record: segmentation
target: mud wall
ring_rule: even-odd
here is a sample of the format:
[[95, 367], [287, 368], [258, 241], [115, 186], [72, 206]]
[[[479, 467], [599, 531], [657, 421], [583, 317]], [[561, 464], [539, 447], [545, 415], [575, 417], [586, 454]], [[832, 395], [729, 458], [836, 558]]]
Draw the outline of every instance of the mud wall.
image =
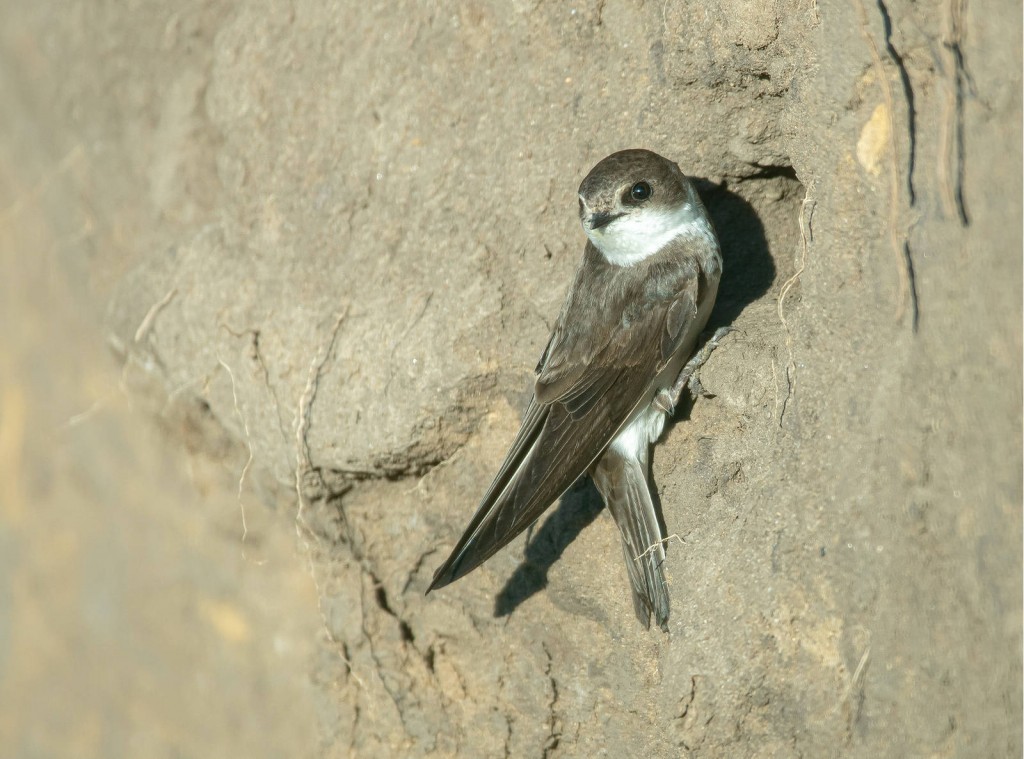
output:
[[[267, 531], [297, 529], [296, 552], [266, 541], [271, 567], [308, 566], [315, 597], [262, 600], [313, 620], [318, 649], [299, 664], [311, 681], [316, 753], [325, 756], [757, 756], [1010, 755], [1020, 752], [1021, 470], [1021, 45], [1019, 8], [1009, 3], [851, 3], [325, 3], [33, 4], [3, 11], [0, 66], [8, 124], [0, 134], [7, 167], [4, 226], [22, 225], [28, 212], [62, 242], [51, 266], [101, 324], [94, 343], [112, 348], [119, 386], [175, 446], [221, 466], [250, 512], [269, 512]], [[575, 215], [576, 186], [595, 161], [617, 149], [644, 146], [671, 157], [696, 178], [722, 236], [727, 270], [713, 322], [735, 327], [701, 377], [710, 395], [685, 410], [654, 455], [654, 472], [670, 534], [671, 633], [643, 632], [633, 618], [615, 527], [589, 485], [575, 487], [536, 529], [462, 582], [424, 598], [431, 573], [458, 536], [519, 424], [534, 367], [584, 241]], [[8, 248], [12, 277], [27, 249]], [[237, 551], [238, 534], [221, 534], [224, 550]]]

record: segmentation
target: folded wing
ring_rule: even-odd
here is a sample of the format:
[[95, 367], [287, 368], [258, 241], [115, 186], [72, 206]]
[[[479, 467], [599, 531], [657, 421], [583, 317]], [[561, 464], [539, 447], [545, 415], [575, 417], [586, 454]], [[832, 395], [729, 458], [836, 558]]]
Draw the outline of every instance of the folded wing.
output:
[[[523, 531], [594, 464], [622, 426], [633, 417], [641, 404], [648, 400], [650, 386], [692, 324], [698, 294], [696, 272], [683, 267], [670, 273], [679, 285], [664, 287], [671, 297], [650, 299], [628, 292], [620, 293], [621, 302], [632, 304], [629, 318], [620, 318], [624, 311], [611, 307], [602, 318], [574, 312], [572, 297], [563, 309], [540, 364], [534, 396], [517, 437], [467, 529], [444, 564], [437, 571], [428, 590], [443, 587], [473, 570]], [[566, 324], [595, 323], [599, 326], [591, 335], [567, 329]]]

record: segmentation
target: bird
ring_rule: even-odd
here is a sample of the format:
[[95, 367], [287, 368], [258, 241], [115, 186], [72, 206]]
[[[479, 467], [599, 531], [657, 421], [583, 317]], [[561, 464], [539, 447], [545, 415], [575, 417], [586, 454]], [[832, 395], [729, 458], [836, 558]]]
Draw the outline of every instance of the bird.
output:
[[590, 475], [620, 531], [636, 617], [649, 630], [651, 614], [661, 629], [667, 631], [671, 605], [664, 572], [665, 540], [652, 500], [649, 454], [695, 371], [718, 343], [722, 329], [694, 355], [715, 301], [722, 272], [722, 257], [717, 234], [692, 181], [670, 160], [643, 148], [615, 152], [596, 164], [579, 186], [579, 216], [587, 238], [582, 257], [535, 372], [533, 395], [514, 441], [462, 537], [435, 574], [427, 592], [446, 586], [478, 567], [536, 521], [547, 508], [584, 475]]

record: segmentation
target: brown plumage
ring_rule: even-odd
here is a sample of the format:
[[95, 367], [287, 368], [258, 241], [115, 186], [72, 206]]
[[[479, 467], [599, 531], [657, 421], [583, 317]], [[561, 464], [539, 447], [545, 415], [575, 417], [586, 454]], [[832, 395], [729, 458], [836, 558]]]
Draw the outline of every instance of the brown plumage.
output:
[[460, 541], [433, 578], [430, 589], [440, 588], [470, 572], [524, 530], [583, 474], [590, 472], [621, 531], [637, 616], [646, 626], [651, 611], [662, 628], [668, 623], [669, 601], [662, 568], [664, 549], [648, 486], [648, 450], [662, 429], [665, 414], [651, 403], [657, 393], [671, 386], [694, 348], [712, 307], [722, 269], [718, 242], [695, 190], [674, 164], [649, 151], [631, 150], [611, 155], [595, 167], [580, 187], [581, 218], [590, 239], [537, 370], [534, 394], [520, 430], [496, 476]]

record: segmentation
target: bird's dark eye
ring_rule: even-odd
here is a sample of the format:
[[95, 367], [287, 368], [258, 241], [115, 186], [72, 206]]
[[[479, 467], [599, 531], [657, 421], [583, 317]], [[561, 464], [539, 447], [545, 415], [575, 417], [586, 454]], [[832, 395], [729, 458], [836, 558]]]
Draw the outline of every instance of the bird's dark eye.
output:
[[652, 190], [649, 184], [642, 181], [635, 184], [630, 188], [629, 195], [633, 201], [641, 202], [650, 198], [652, 194]]

